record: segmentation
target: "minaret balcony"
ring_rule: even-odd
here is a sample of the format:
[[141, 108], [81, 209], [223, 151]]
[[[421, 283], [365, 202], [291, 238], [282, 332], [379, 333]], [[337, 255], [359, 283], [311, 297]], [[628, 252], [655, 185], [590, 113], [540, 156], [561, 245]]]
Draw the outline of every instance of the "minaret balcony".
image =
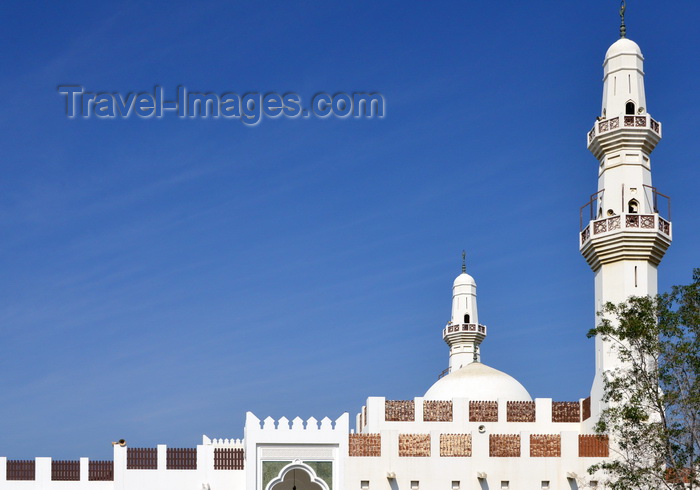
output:
[[598, 120], [588, 134], [587, 141], [589, 150], [600, 160], [604, 153], [617, 145], [621, 139], [629, 146], [637, 146], [645, 149], [647, 153], [651, 152], [662, 137], [662, 125], [648, 114], [641, 115], [627, 115]]
[[661, 137], [661, 123], [646, 115], [633, 115], [621, 116], [599, 120], [590, 131], [588, 134], [588, 143], [590, 144], [596, 136], [611, 131], [622, 128], [650, 128]]
[[588, 225], [580, 233], [580, 249], [584, 248], [588, 241], [595, 237], [617, 232], [623, 229], [633, 232], [649, 233], [657, 230], [667, 237], [670, 241], [672, 239], [671, 228], [671, 222], [663, 218], [657, 214], [644, 214], [628, 213], [590, 221]]
[[487, 335], [487, 326], [480, 324], [467, 323], [457, 324], [449, 322], [443, 330], [443, 339], [457, 340], [463, 337], [465, 341], [472, 340], [476, 337], [480, 337], [482, 339]]
[[593, 220], [580, 232], [580, 251], [593, 270], [597, 270], [602, 264], [616, 262], [622, 260], [646, 260], [656, 265], [660, 262], [672, 240], [672, 223], [657, 214], [648, 214], [624, 213], [604, 218]]

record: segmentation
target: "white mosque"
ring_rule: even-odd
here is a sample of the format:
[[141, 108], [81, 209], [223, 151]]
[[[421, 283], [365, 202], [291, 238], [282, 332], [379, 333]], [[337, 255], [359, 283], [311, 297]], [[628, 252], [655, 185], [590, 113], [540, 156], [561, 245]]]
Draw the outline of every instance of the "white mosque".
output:
[[[442, 330], [442, 337], [449, 347], [449, 367], [438, 381], [413, 400], [388, 400], [382, 397], [370, 397], [354, 418], [352, 430], [347, 412], [335, 420], [261, 419], [248, 412], [242, 439], [211, 439], [206, 437], [194, 448], [133, 448], [124, 441], [114, 443], [114, 461], [58, 461], [43, 457], [23, 462], [0, 457], [0, 490], [364, 490], [555, 489], [604, 488], [605, 474], [588, 475], [587, 467], [615, 454], [609, 448], [615, 442], [594, 434], [593, 425], [603, 407], [603, 373], [621, 365], [612, 347], [598, 337], [595, 342], [595, 375], [589, 397], [575, 401], [556, 401], [546, 398], [532, 399], [525, 387], [512, 377], [483, 363], [480, 346], [489, 332], [478, 316], [476, 283], [463, 266], [453, 285], [451, 319]], [[602, 110], [587, 138], [588, 148], [598, 160], [598, 188], [586, 207], [590, 219], [582, 224], [578, 239], [581, 252], [594, 272], [596, 312], [606, 301], [621, 302], [631, 295], [657, 294], [657, 268], [671, 241], [671, 222], [658, 213], [664, 197], [652, 186], [650, 156], [661, 137], [661, 124], [648, 114], [644, 86], [643, 56], [637, 43], [625, 38], [624, 22], [620, 37], [605, 54]]]

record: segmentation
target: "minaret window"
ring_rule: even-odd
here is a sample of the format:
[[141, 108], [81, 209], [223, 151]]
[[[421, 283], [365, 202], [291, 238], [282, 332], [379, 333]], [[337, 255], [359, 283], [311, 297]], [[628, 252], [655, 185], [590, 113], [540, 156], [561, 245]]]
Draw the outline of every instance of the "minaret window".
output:
[[465, 314], [464, 317], [464, 323], [468, 324], [469, 322], [470, 324], [470, 316], [469, 314]]
[[639, 202], [635, 199], [633, 199], [629, 201], [628, 206], [628, 211], [629, 213], [633, 213], [635, 214], [639, 212]]
[[629, 115], [634, 115], [635, 113], [635, 106], [634, 102], [627, 102], [626, 107], [626, 114]]

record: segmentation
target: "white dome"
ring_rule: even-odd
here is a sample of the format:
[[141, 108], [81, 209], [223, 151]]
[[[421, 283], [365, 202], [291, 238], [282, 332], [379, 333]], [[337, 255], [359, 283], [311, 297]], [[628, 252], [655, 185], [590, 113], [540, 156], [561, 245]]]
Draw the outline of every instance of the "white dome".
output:
[[453, 286], [466, 285], [471, 285], [476, 286], [476, 284], [474, 278], [468, 274], [464, 272], [463, 272], [458, 276], [456, 277], [454, 281]]
[[424, 398], [428, 400], [450, 400], [454, 398], [467, 398], [473, 400], [488, 401], [500, 399], [511, 401], [532, 401], [531, 397], [527, 391], [517, 380], [505, 373], [478, 362], [473, 362], [461, 368], [438, 380], [425, 394]]
[[637, 55], [641, 57], [642, 53], [640, 47], [633, 41], [629, 39], [625, 38], [621, 38], [610, 46], [605, 56], [606, 59], [622, 54], [632, 54]]

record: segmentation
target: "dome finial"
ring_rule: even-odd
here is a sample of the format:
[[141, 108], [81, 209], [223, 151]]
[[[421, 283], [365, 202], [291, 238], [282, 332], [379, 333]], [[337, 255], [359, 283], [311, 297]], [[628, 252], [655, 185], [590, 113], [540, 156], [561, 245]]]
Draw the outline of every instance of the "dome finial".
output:
[[462, 252], [462, 273], [466, 273], [466, 253], [464, 249]]
[[621, 18], [620, 35], [621, 38], [626, 38], [625, 12], [626, 8], [626, 4], [625, 0], [621, 0], [620, 15]]

